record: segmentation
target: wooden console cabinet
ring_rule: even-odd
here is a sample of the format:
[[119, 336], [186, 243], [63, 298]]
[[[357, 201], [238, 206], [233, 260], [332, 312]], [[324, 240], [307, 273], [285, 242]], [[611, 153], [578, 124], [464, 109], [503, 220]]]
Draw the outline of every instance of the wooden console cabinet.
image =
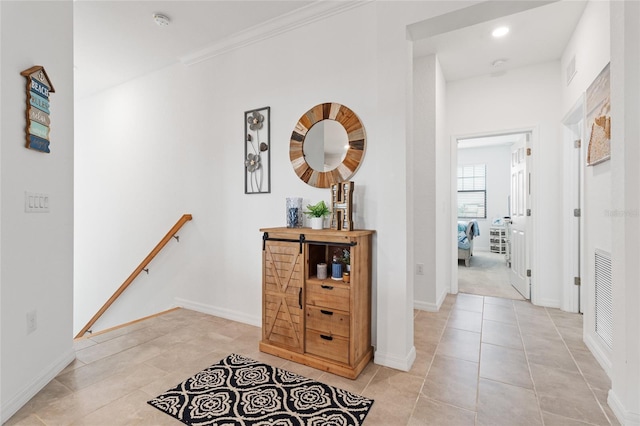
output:
[[[314, 230], [307, 228], [263, 228], [263, 275], [262, 283], [263, 299], [261, 351], [352, 379], [356, 378], [373, 357], [373, 349], [371, 345], [371, 259], [373, 230], [340, 231], [324, 229]], [[334, 254], [342, 257], [343, 250], [349, 250], [351, 267], [349, 282], [331, 279], [331, 265]], [[328, 275], [326, 279], [317, 279], [317, 267], [318, 263], [327, 263]]]

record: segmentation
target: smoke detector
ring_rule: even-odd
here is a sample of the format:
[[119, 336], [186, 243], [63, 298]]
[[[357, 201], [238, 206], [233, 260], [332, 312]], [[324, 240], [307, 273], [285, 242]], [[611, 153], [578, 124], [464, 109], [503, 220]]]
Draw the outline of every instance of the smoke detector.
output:
[[508, 59], [496, 59], [491, 63], [492, 67], [497, 68], [502, 66], [505, 65]]
[[166, 16], [162, 14], [158, 13], [153, 14], [153, 19], [156, 24], [161, 27], [168, 26], [170, 22], [170, 19]]

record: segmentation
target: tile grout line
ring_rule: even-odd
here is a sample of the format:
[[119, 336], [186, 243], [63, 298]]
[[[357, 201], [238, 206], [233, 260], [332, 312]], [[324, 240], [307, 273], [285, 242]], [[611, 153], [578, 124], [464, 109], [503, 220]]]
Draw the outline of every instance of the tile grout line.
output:
[[[480, 370], [480, 356], [482, 341], [482, 334], [484, 310], [485, 296], [481, 295], [469, 294], [476, 297], [481, 297], [482, 299], [481, 323], [479, 335], [480, 335], [479, 339], [478, 357], [476, 362], [460, 358], [453, 357], [446, 355], [440, 355], [446, 358], [452, 358], [469, 362], [474, 362], [478, 367], [476, 379], [476, 391], [475, 410], [470, 410], [466, 407], [462, 407], [452, 404], [443, 402], [427, 397], [426, 398], [439, 404], [446, 405], [474, 413], [474, 424], [477, 423], [478, 411], [478, 407]], [[446, 329], [449, 319], [454, 308], [455, 303], [457, 303], [457, 294], [456, 296], [456, 302], [451, 306], [441, 337]], [[458, 310], [469, 312], [478, 312], [476, 311], [469, 311], [463, 308], [458, 308]], [[476, 332], [464, 329], [460, 329], [452, 327], [454, 329], [476, 333]], [[466, 295], [470, 293], [462, 293]], [[435, 352], [434, 357], [435, 359]], [[426, 382], [426, 375], [425, 380]]]
[[[611, 420], [602, 406], [599, 400], [595, 394], [591, 385], [590, 385], [583, 372], [576, 360], [572, 352], [569, 348], [565, 340], [564, 336], [560, 332], [557, 325], [545, 306], [545, 311], [547, 315], [551, 321], [556, 331], [560, 337], [566, 349], [579, 372], [583, 380], [597, 404], [605, 418], [609, 422], [610, 426], [612, 424]], [[584, 330], [584, 326], [583, 324], [582, 330]]]
[[[422, 394], [426, 380], [432, 366], [439, 346], [447, 326], [453, 307], [457, 301], [457, 295], [455, 295], [456, 299], [451, 305], [445, 320], [444, 325], [440, 334], [432, 357], [427, 368], [419, 391], [415, 402], [410, 414], [409, 419], [410, 420], [415, 412], [418, 402]], [[425, 396], [428, 400], [435, 401], [430, 398]], [[414, 325], [415, 323], [415, 315], [414, 317]]]
[[[538, 412], [540, 419], [541, 425], [545, 426], [545, 422], [542, 409], [541, 407], [539, 393], [537, 389], [535, 381], [534, 381], [531, 369], [531, 364], [529, 360], [528, 352], [522, 334], [522, 330], [520, 324], [518, 312], [516, 308], [515, 303], [512, 302], [513, 307], [516, 318], [516, 323], [523, 348], [528, 370], [529, 370], [529, 377], [531, 381], [538, 408]], [[530, 301], [526, 301], [523, 303], [531, 303]]]
[[478, 352], [478, 368], [476, 380], [476, 392], [475, 415], [475, 420], [474, 422], [477, 426], [478, 422], [478, 412], [480, 392], [480, 374], [482, 355], [482, 340], [484, 329], [485, 300], [486, 302], [485, 296], [482, 296], [482, 308], [480, 326], [480, 336]]

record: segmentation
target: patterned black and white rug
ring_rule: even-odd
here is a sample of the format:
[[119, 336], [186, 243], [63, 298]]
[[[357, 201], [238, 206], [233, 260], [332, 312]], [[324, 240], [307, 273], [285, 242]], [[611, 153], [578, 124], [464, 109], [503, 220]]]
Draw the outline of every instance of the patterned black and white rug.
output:
[[188, 425], [198, 426], [202, 425], [219, 426], [244, 425], [263, 426], [296, 426], [300, 425], [319, 426], [358, 426], [362, 424], [374, 401], [356, 394], [327, 385], [281, 369], [270, 366], [237, 354], [232, 354], [148, 402], [151, 405]]

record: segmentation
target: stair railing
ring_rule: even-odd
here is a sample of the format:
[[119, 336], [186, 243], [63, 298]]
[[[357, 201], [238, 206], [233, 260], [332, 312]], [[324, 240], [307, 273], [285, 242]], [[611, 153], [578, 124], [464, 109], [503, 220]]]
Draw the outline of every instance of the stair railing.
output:
[[128, 287], [142, 271], [149, 272], [147, 266], [169, 241], [174, 237], [179, 243], [179, 238], [176, 234], [186, 222], [192, 220], [192, 214], [184, 214], [159, 243], [154, 248], [108, 300], [75, 337], [76, 339], [84, 336], [94, 324], [115, 301]]

